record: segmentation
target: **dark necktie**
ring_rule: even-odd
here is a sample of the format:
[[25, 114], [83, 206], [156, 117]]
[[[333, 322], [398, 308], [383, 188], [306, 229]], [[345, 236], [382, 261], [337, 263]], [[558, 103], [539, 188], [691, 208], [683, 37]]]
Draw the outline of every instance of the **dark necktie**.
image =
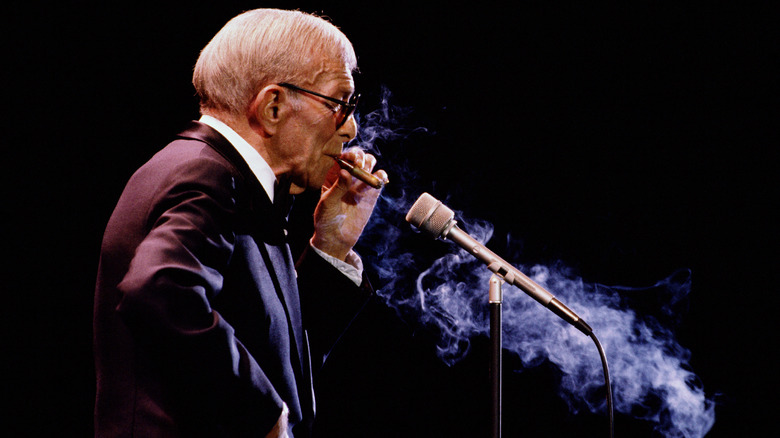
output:
[[291, 181], [285, 177], [281, 177], [281, 179], [276, 182], [274, 190], [274, 210], [278, 212], [282, 218], [287, 219], [293, 204], [294, 196], [290, 194]]

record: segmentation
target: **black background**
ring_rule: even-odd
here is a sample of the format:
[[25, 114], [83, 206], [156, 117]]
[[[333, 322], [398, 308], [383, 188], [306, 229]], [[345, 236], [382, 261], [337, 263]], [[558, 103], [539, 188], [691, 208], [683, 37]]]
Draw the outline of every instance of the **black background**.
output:
[[[392, 103], [410, 109], [403, 126], [428, 128], [384, 148], [405, 159], [419, 177], [404, 189], [412, 199], [424, 190], [453, 200], [450, 206], [494, 223], [498, 238], [509, 233], [523, 240], [523, 258], [540, 263], [562, 260], [590, 282], [645, 286], [683, 267], [692, 270], [693, 287], [676, 329], [679, 342], [692, 351], [691, 367], [717, 405], [715, 424], [708, 437], [757, 436], [776, 419], [777, 216], [776, 129], [777, 122], [776, 77], [768, 68], [777, 57], [776, 22], [767, 3], [636, 1], [606, 5], [583, 2], [522, 1], [511, 7], [479, 3], [440, 7], [392, 3], [340, 5], [317, 2], [265, 4], [326, 14], [352, 39], [359, 57], [363, 112], [377, 107], [382, 85], [392, 91]], [[131, 173], [198, 112], [189, 76], [199, 51], [229, 18], [258, 4], [228, 0], [206, 6], [181, 2], [35, 5], [7, 10], [6, 19], [3, 202], [6, 234], [3, 335], [3, 393], [8, 399], [0, 427], [12, 436], [90, 435], [94, 378], [91, 353], [91, 305], [101, 234], [114, 204]], [[433, 358], [424, 334], [407, 339], [409, 329], [378, 306], [371, 308], [323, 375], [319, 401], [324, 430], [337, 436], [487, 436], [486, 346], [479, 339], [468, 358], [450, 369]], [[544, 366], [520, 374], [508, 373], [505, 384], [505, 436], [605, 436], [605, 418], [592, 414], [571, 415], [556, 394], [556, 369]], [[649, 425], [618, 415], [617, 436], [653, 436]]]

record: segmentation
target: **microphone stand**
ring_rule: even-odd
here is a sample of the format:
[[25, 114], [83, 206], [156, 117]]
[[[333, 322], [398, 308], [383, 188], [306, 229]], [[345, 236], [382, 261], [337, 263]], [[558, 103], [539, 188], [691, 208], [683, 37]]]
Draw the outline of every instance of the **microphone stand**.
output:
[[490, 322], [491, 353], [490, 368], [491, 402], [491, 438], [501, 438], [502, 390], [502, 286], [503, 281], [498, 275], [494, 274], [489, 281], [489, 300]]

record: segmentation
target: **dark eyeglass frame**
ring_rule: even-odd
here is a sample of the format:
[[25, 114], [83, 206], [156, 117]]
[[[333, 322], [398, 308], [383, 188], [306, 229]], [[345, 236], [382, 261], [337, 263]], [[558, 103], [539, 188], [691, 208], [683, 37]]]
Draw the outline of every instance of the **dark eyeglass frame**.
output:
[[[336, 124], [336, 130], [343, 126], [355, 110], [359, 100], [360, 94], [353, 94], [349, 99], [349, 101], [344, 101], [293, 85], [289, 83], [279, 83], [278, 85], [292, 90], [305, 93], [316, 96], [339, 105], [339, 109], [336, 113], [338, 116]], [[323, 102], [326, 106], [332, 110], [335, 110], [333, 108]]]

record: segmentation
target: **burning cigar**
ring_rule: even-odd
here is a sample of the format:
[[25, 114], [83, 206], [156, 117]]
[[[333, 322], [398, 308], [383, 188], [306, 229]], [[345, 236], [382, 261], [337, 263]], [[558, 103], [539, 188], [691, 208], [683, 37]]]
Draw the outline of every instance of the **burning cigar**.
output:
[[331, 156], [339, 165], [341, 168], [345, 169], [353, 176], [359, 179], [374, 188], [379, 189], [383, 188], [389, 181], [381, 179], [377, 177], [357, 166], [336, 156]]

